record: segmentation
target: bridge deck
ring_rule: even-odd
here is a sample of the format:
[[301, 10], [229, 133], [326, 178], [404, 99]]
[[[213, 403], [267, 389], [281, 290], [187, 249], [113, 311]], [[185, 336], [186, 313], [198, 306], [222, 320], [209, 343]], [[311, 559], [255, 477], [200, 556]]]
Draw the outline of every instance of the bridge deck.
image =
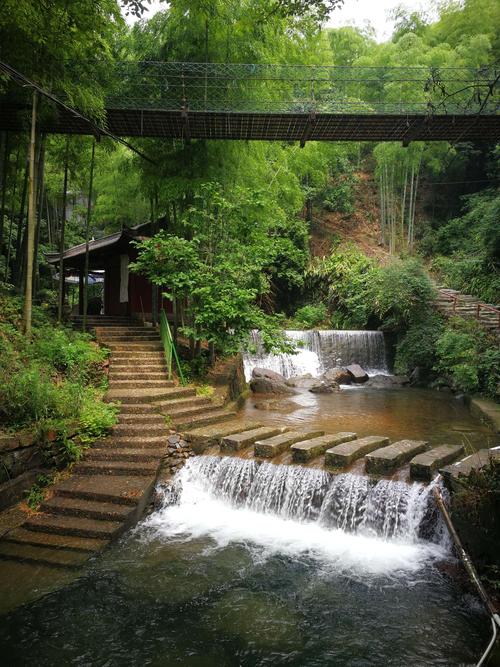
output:
[[[108, 109], [106, 129], [117, 136], [128, 137], [146, 137], [200, 139], [306, 141], [447, 141], [451, 142], [478, 141], [496, 142], [500, 140], [500, 115], [444, 115], [350, 114], [319, 113], [312, 117], [308, 113], [236, 112], [177, 111], [146, 109]], [[82, 119], [63, 109], [40, 123], [43, 132], [59, 134], [92, 134], [92, 128]], [[19, 131], [27, 129], [29, 122], [29, 111], [5, 104], [0, 107], [0, 130]]]

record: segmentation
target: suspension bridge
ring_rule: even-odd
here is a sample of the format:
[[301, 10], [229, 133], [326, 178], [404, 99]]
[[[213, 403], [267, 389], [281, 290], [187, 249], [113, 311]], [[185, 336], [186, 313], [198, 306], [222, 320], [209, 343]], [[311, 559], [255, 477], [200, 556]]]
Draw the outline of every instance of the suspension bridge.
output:
[[[500, 72], [494, 68], [439, 67], [342, 67], [287, 65], [126, 61], [117, 63], [105, 83], [107, 93], [104, 129], [120, 137], [154, 137], [180, 139], [225, 139], [299, 141], [303, 146], [308, 141], [400, 141], [406, 144], [412, 141], [499, 141], [500, 127], [498, 84]], [[67, 134], [92, 134], [97, 131], [83, 116], [71, 108], [48, 102], [41, 121], [42, 132]], [[0, 97], [0, 130], [19, 131], [27, 126], [28, 106], [17, 93]]]

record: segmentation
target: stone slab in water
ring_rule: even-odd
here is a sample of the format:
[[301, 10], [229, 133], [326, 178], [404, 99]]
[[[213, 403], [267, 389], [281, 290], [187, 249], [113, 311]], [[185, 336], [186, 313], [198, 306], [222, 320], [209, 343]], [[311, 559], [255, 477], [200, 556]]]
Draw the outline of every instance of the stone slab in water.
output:
[[103, 549], [108, 543], [107, 539], [90, 538], [51, 533], [35, 532], [21, 527], [10, 532], [2, 537], [2, 541], [12, 542], [37, 546], [43, 546], [57, 549], [61, 548], [91, 553]]
[[294, 431], [289, 431], [267, 439], [257, 440], [254, 446], [254, 456], [267, 458], [271, 458], [278, 455], [283, 452], [296, 442], [307, 439], [323, 435], [323, 431], [300, 432]]
[[0, 559], [5, 559], [36, 563], [37, 565], [42, 564], [55, 567], [76, 567], [80, 565], [88, 558], [90, 554], [62, 548], [56, 549], [48, 547], [2, 541], [0, 544]]
[[332, 467], [344, 467], [363, 456], [377, 449], [382, 446], [389, 444], [389, 438], [380, 436], [368, 436], [363, 438], [343, 443], [327, 450], [325, 454], [325, 465]]
[[414, 456], [424, 451], [428, 446], [428, 442], [424, 441], [402, 440], [367, 454], [365, 466], [366, 472], [373, 473], [383, 473], [388, 472], [405, 463]]
[[358, 364], [352, 364], [346, 367], [347, 372], [351, 375], [354, 382], [357, 383], [362, 383], [368, 381], [368, 375], [364, 369]]
[[234, 420], [214, 425], [197, 428], [185, 433], [185, 438], [191, 445], [195, 453], [199, 454], [209, 447], [215, 445], [219, 444], [223, 437], [261, 427], [263, 424], [256, 422], [247, 422], [239, 420]]
[[345, 442], [351, 441], [357, 439], [357, 434], [350, 432], [340, 432], [335, 434], [328, 434], [308, 440], [300, 441], [292, 445], [291, 449], [294, 462], [306, 462], [325, 453], [327, 449]]
[[238, 451], [243, 448], [253, 444], [258, 440], [269, 438], [284, 432], [285, 429], [277, 427], [263, 427], [227, 436], [222, 439], [221, 446], [221, 450], [230, 451]]
[[490, 464], [492, 460], [500, 461], [500, 447], [491, 449], [482, 449], [455, 463], [449, 465], [439, 471], [442, 474], [446, 481], [452, 484], [462, 476], [468, 476], [474, 470], [476, 471]]
[[417, 455], [410, 462], [410, 476], [414, 479], [419, 479], [430, 480], [437, 469], [453, 461], [464, 452], [464, 445], [456, 445], [444, 444], [430, 450]]

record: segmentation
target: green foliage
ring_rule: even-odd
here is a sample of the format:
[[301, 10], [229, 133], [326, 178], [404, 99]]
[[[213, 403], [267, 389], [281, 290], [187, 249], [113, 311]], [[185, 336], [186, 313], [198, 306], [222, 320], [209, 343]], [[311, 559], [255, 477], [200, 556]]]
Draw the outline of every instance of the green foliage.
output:
[[203, 397], [207, 398], [212, 396], [214, 392], [214, 388], [211, 386], [207, 384], [203, 384], [196, 387], [196, 395], [199, 397]]
[[30, 509], [36, 511], [45, 498], [47, 493], [47, 487], [53, 483], [54, 479], [53, 475], [40, 474], [37, 478], [36, 483], [25, 493], [26, 497], [26, 502]]
[[500, 351], [495, 340], [487, 335], [477, 322], [462, 318], [453, 318], [442, 332], [436, 342], [436, 370], [449, 379], [452, 385], [456, 390], [470, 392], [481, 392], [493, 397], [497, 395], [500, 379]]
[[378, 269], [373, 261], [367, 257], [354, 245], [347, 244], [336, 247], [329, 257], [313, 260], [306, 274], [306, 282], [308, 291], [317, 299], [328, 303], [329, 309], [332, 314], [332, 325], [336, 328], [365, 328], [373, 312], [370, 286]]
[[338, 212], [346, 214], [352, 214], [354, 211], [352, 182], [346, 180], [337, 184], [328, 186], [322, 194], [323, 201], [322, 204], [325, 209], [332, 212]]
[[432, 375], [436, 361], [436, 343], [443, 329], [444, 325], [442, 318], [438, 314], [433, 314], [411, 325], [397, 345], [394, 363], [394, 368], [396, 373], [409, 375], [415, 368], [419, 368], [422, 382], [429, 379]]
[[433, 286], [421, 262], [413, 257], [402, 260], [396, 260], [379, 271], [374, 273], [370, 288], [373, 295], [373, 301], [374, 311], [380, 319], [384, 327], [395, 331], [408, 328], [412, 324], [424, 320], [430, 310], [435, 293]]
[[295, 313], [293, 322], [300, 328], [309, 329], [320, 326], [327, 320], [328, 314], [326, 306], [321, 303], [313, 305], [307, 305], [298, 309]]
[[90, 389], [84, 393], [79, 416], [79, 438], [83, 445], [88, 445], [105, 436], [116, 423], [119, 410], [118, 404], [104, 402], [102, 399], [102, 393], [94, 389]]

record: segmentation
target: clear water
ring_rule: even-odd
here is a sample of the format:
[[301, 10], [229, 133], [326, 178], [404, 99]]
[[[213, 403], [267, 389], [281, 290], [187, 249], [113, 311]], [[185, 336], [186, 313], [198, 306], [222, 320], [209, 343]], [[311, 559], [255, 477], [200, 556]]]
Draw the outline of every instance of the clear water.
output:
[[[3, 665], [188, 665], [208, 667], [269, 665], [357, 667], [474, 665], [488, 640], [489, 627], [482, 606], [445, 572], [453, 564], [436, 522], [425, 523], [426, 492], [421, 486], [367, 487], [362, 483], [348, 505], [366, 514], [370, 505], [376, 511], [365, 531], [358, 525], [339, 527], [343, 506], [329, 509], [329, 518], [337, 517], [336, 526], [309, 512], [312, 507], [328, 508], [327, 495], [336, 487], [309, 469], [294, 479], [291, 471], [250, 470], [248, 461], [233, 459], [239, 467], [235, 475], [214, 458], [193, 459], [180, 474], [173, 492], [165, 493], [165, 505], [88, 567], [83, 576], [57, 591], [2, 616], [0, 627]], [[270, 505], [262, 502], [266, 495], [266, 475], [281, 500]], [[401, 517], [401, 528], [384, 532], [387, 517]], [[322, 502], [316, 502], [310, 491], [325, 491]]]

